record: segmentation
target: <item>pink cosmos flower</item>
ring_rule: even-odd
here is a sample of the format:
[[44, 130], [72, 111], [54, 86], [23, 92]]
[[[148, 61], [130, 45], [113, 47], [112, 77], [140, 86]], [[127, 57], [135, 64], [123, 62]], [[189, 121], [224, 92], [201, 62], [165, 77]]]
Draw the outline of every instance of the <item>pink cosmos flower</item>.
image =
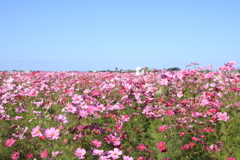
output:
[[47, 138], [43, 135], [38, 137], [40, 138], [38, 139], [43, 140]]
[[133, 160], [133, 158], [125, 155], [123, 156], [123, 160]]
[[181, 137], [186, 135], [186, 132], [182, 131], [184, 132], [180, 132], [179, 135]]
[[228, 64], [230, 64], [232, 66], [238, 64], [234, 61], [229, 61]]
[[91, 92], [92, 96], [97, 97], [98, 97], [100, 96], [100, 92], [96, 90], [95, 90]]
[[77, 104], [81, 102], [83, 99], [81, 95], [75, 95], [71, 98], [73, 99], [73, 103]]
[[203, 135], [199, 135], [200, 138], [205, 139], [207, 138]]
[[88, 114], [89, 113], [84, 110], [79, 110], [78, 113], [78, 115], [84, 118], [87, 118]]
[[130, 118], [130, 116], [128, 115], [121, 115], [121, 121], [124, 122], [128, 122]]
[[38, 137], [42, 136], [42, 134], [40, 130], [40, 126], [38, 125], [34, 128], [33, 127], [31, 134], [32, 134], [32, 138], [33, 137], [39, 136]]
[[86, 150], [81, 148], [77, 148], [75, 151], [75, 155], [80, 159], [85, 159], [84, 155], [86, 154]]
[[218, 119], [219, 120], [227, 121], [229, 118], [229, 116], [227, 116], [227, 112], [222, 113], [220, 112], [217, 113]]
[[29, 159], [33, 157], [33, 154], [30, 153], [26, 155], [26, 159]]
[[208, 151], [212, 150], [208, 147], [205, 147], [203, 148], [207, 151]]
[[40, 153], [40, 157], [42, 158], [46, 158], [48, 155], [48, 150], [44, 150], [44, 151]]
[[164, 126], [160, 126], [157, 131], [160, 132], [165, 132], [163, 131], [167, 130], [167, 125], [162, 125]]
[[76, 129], [79, 130], [84, 130], [84, 126], [83, 125], [79, 125], [79, 127], [78, 125]]
[[101, 156], [100, 155], [99, 160], [110, 160], [112, 159], [108, 156]]
[[234, 157], [228, 157], [225, 159], [230, 160], [236, 160], [236, 158]]
[[118, 148], [114, 148], [114, 150], [111, 150], [108, 152], [110, 157], [114, 159], [118, 159], [120, 154], [121, 156], [122, 154], [122, 150], [121, 152]]
[[55, 116], [55, 119], [60, 122], [64, 123], [68, 123], [68, 119], [67, 121], [66, 115], [57, 115], [59, 116]]
[[16, 160], [20, 157], [20, 153], [16, 151], [14, 151], [14, 152], [11, 156], [11, 158], [14, 160]]
[[121, 142], [120, 140], [122, 139], [118, 137], [114, 137], [111, 139], [114, 146], [118, 146], [122, 143]]
[[181, 150], [190, 150], [191, 148], [192, 147], [188, 144], [184, 144], [186, 145], [180, 147]]
[[94, 114], [94, 112], [96, 109], [94, 106], [90, 105], [86, 108], [87, 113], [90, 114]]
[[77, 112], [76, 111], [76, 108], [74, 107], [70, 104], [67, 104], [69, 105], [65, 108], [66, 110], [67, 111], [73, 113]]
[[166, 152], [167, 150], [168, 149], [164, 146], [166, 145], [165, 142], [159, 142], [157, 145], [157, 146], [160, 150], [160, 152]]
[[140, 158], [139, 156], [137, 160], [143, 160], [147, 158], [145, 157], [140, 156]]
[[211, 145], [209, 148], [215, 152], [213, 153], [216, 153], [220, 151], [220, 148], [216, 145]]
[[195, 137], [191, 137], [192, 140], [195, 141], [199, 141], [199, 138]]
[[22, 119], [24, 117], [20, 116], [17, 116], [13, 119], [17, 121], [18, 120]]
[[11, 147], [16, 141], [13, 137], [11, 138], [6, 140], [5, 144], [7, 147]]
[[102, 142], [97, 140], [98, 139], [96, 139], [92, 141], [92, 144], [97, 148], [101, 147], [102, 146]]
[[142, 151], [147, 147], [143, 144], [141, 144], [135, 148], [139, 149], [138, 150]]
[[52, 157], [57, 157], [58, 155], [62, 155], [62, 152], [60, 151], [54, 151], [56, 152], [52, 152]]
[[81, 138], [85, 136], [84, 135], [81, 131], [79, 134], [74, 135], [73, 140], [76, 140]]
[[173, 110], [169, 109], [170, 110], [167, 110], [166, 114], [167, 116], [174, 115], [174, 114]]
[[165, 147], [166, 143], [165, 145], [165, 142], [159, 142], [157, 146], [158, 148]]
[[162, 79], [160, 82], [161, 85], [168, 85], [168, 80], [166, 79]]
[[99, 156], [103, 155], [104, 151], [104, 150], [93, 149], [92, 151], [92, 155]]
[[204, 98], [204, 100], [203, 98], [200, 105], [202, 106], [205, 106], [209, 104], [208, 100]]
[[58, 129], [56, 129], [53, 127], [49, 128], [51, 129], [46, 129], [44, 133], [45, 133], [46, 137], [50, 139], [50, 140], [57, 139], [59, 138], [59, 134], [60, 134]]

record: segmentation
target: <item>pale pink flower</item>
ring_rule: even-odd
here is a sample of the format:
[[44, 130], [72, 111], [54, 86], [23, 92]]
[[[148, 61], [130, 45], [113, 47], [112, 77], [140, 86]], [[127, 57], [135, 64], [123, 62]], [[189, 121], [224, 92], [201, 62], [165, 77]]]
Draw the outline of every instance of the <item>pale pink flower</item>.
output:
[[238, 64], [234, 61], [229, 61], [228, 63], [232, 66]]
[[101, 156], [100, 155], [99, 160], [110, 160], [112, 159], [108, 156]]
[[160, 82], [161, 85], [168, 85], [168, 80], [166, 79], [162, 79]]
[[52, 156], [55, 157], [59, 155], [62, 155], [62, 152], [60, 151], [54, 151], [56, 152], [52, 152]]
[[133, 160], [133, 158], [125, 155], [123, 156], [123, 160]]
[[12, 136], [11, 138], [6, 140], [5, 145], [9, 147], [11, 147], [16, 141]]
[[120, 154], [121, 156], [122, 154], [122, 150], [121, 152], [118, 148], [114, 148], [114, 150], [111, 150], [108, 152], [110, 157], [114, 159], [118, 159]]
[[76, 108], [74, 107], [70, 104], [67, 104], [69, 105], [65, 108], [66, 110], [67, 111], [73, 113], [77, 112], [76, 111]]
[[33, 137], [39, 136], [38, 137], [42, 136], [42, 134], [40, 130], [40, 126], [38, 125], [34, 128], [33, 127], [31, 134], [32, 134], [32, 138]]
[[223, 113], [219, 112], [217, 113], [218, 119], [218, 120], [227, 121], [229, 119], [229, 115], [228, 117], [226, 112]]
[[183, 92], [182, 91], [178, 91], [180, 92], [177, 92], [177, 97], [179, 97], [179, 98], [183, 96]]
[[64, 123], [68, 123], [68, 119], [67, 121], [66, 115], [57, 115], [59, 116], [55, 116], [55, 119], [60, 122]]
[[124, 122], [128, 122], [130, 118], [130, 116], [128, 115], [121, 115], [121, 121]]
[[115, 147], [116, 146], [117, 146], [121, 144], [121, 140], [120, 142], [121, 138], [117, 137], [116, 137], [112, 139], [112, 141]]
[[82, 96], [80, 95], [75, 95], [72, 97], [73, 101], [72, 103], [78, 104], [79, 103], [83, 100]]
[[20, 116], [17, 116], [13, 118], [15, 119], [13, 120], [17, 120], [15, 121], [22, 119], [24, 117]]
[[92, 154], [93, 155], [97, 156], [101, 156], [104, 152], [104, 150], [93, 149]]
[[201, 104], [201, 106], [205, 106], [209, 103], [207, 99], [202, 99], [200, 106]]
[[79, 110], [78, 113], [78, 115], [84, 118], [87, 118], [88, 114], [89, 113], [84, 110]]
[[85, 159], [84, 155], [86, 154], [86, 150], [81, 148], [77, 148], [75, 151], [75, 155], [80, 159]]
[[50, 140], [57, 139], [59, 138], [59, 134], [60, 134], [58, 129], [56, 129], [53, 127], [49, 128], [51, 129], [46, 129], [44, 133], [45, 133], [46, 137], [50, 139]]

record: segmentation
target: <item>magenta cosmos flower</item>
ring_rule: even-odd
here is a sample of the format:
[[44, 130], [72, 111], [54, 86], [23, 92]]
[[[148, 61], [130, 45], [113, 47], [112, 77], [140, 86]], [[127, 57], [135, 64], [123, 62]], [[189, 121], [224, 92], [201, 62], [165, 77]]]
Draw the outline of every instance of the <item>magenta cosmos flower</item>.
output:
[[59, 137], [60, 131], [59, 130], [54, 128], [54, 127], [49, 128], [51, 129], [46, 129], [44, 133], [45, 133], [46, 137], [50, 139], [51, 140], [60, 138]]
[[158, 142], [157, 147], [158, 148], [160, 149], [165, 148], [166, 144], [165, 142]]
[[166, 114], [167, 116], [174, 115], [174, 111], [170, 109], [168, 110], [167, 110]]
[[163, 131], [167, 130], [167, 125], [162, 125], [164, 126], [160, 126], [157, 131], [160, 132], [165, 132]]
[[101, 147], [102, 146], [102, 142], [97, 140], [98, 139], [96, 139], [92, 141], [92, 144], [97, 148]]
[[14, 151], [14, 152], [11, 156], [11, 158], [14, 160], [16, 160], [20, 157], [20, 153], [16, 151]]
[[11, 147], [16, 141], [13, 137], [11, 138], [6, 140], [5, 145], [9, 147]]
[[48, 152], [49, 151], [45, 150], [41, 153], [40, 154], [41, 159], [42, 158], [46, 158], [48, 156]]
[[143, 144], [141, 144], [135, 148], [139, 149], [138, 150], [142, 151], [147, 147]]

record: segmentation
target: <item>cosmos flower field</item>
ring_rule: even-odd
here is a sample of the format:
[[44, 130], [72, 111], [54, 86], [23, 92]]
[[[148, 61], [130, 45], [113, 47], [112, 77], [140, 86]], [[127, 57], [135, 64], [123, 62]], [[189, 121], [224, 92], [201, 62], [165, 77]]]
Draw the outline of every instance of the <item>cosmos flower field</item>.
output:
[[214, 71], [206, 70], [206, 68], [188, 69], [177, 71], [171, 71], [161, 70], [137, 76], [133, 73], [101, 72], [97, 73], [87, 72], [32, 72], [28, 73], [20, 72], [0, 72], [0, 142], [1, 146], [0, 157], [5, 160], [29, 159], [36, 160], [42, 159], [71, 160], [83, 159], [96, 160], [110, 160], [114, 159], [129, 160], [203, 160], [231, 160], [240, 159], [240, 73], [233, 72], [236, 62], [231, 61]]

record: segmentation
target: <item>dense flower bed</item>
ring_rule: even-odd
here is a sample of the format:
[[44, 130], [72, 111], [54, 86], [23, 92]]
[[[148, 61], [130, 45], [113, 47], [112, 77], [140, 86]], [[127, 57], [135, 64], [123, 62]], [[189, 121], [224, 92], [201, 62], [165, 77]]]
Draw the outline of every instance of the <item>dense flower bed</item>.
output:
[[168, 72], [164, 70], [137, 76], [131, 73], [105, 73], [57, 72], [34, 72], [30, 73], [14, 72], [0, 72], [0, 124], [1, 128], [0, 137], [1, 148], [0, 155], [1, 159], [39, 159], [43, 158], [50, 159], [121, 159], [125, 160], [162, 159], [226, 159], [231, 160], [239, 157], [240, 138], [238, 134], [240, 124], [239, 120], [240, 112], [240, 74], [229, 72], [234, 69], [235, 62], [231, 61], [223, 66], [217, 71], [203, 71], [202, 68]]

